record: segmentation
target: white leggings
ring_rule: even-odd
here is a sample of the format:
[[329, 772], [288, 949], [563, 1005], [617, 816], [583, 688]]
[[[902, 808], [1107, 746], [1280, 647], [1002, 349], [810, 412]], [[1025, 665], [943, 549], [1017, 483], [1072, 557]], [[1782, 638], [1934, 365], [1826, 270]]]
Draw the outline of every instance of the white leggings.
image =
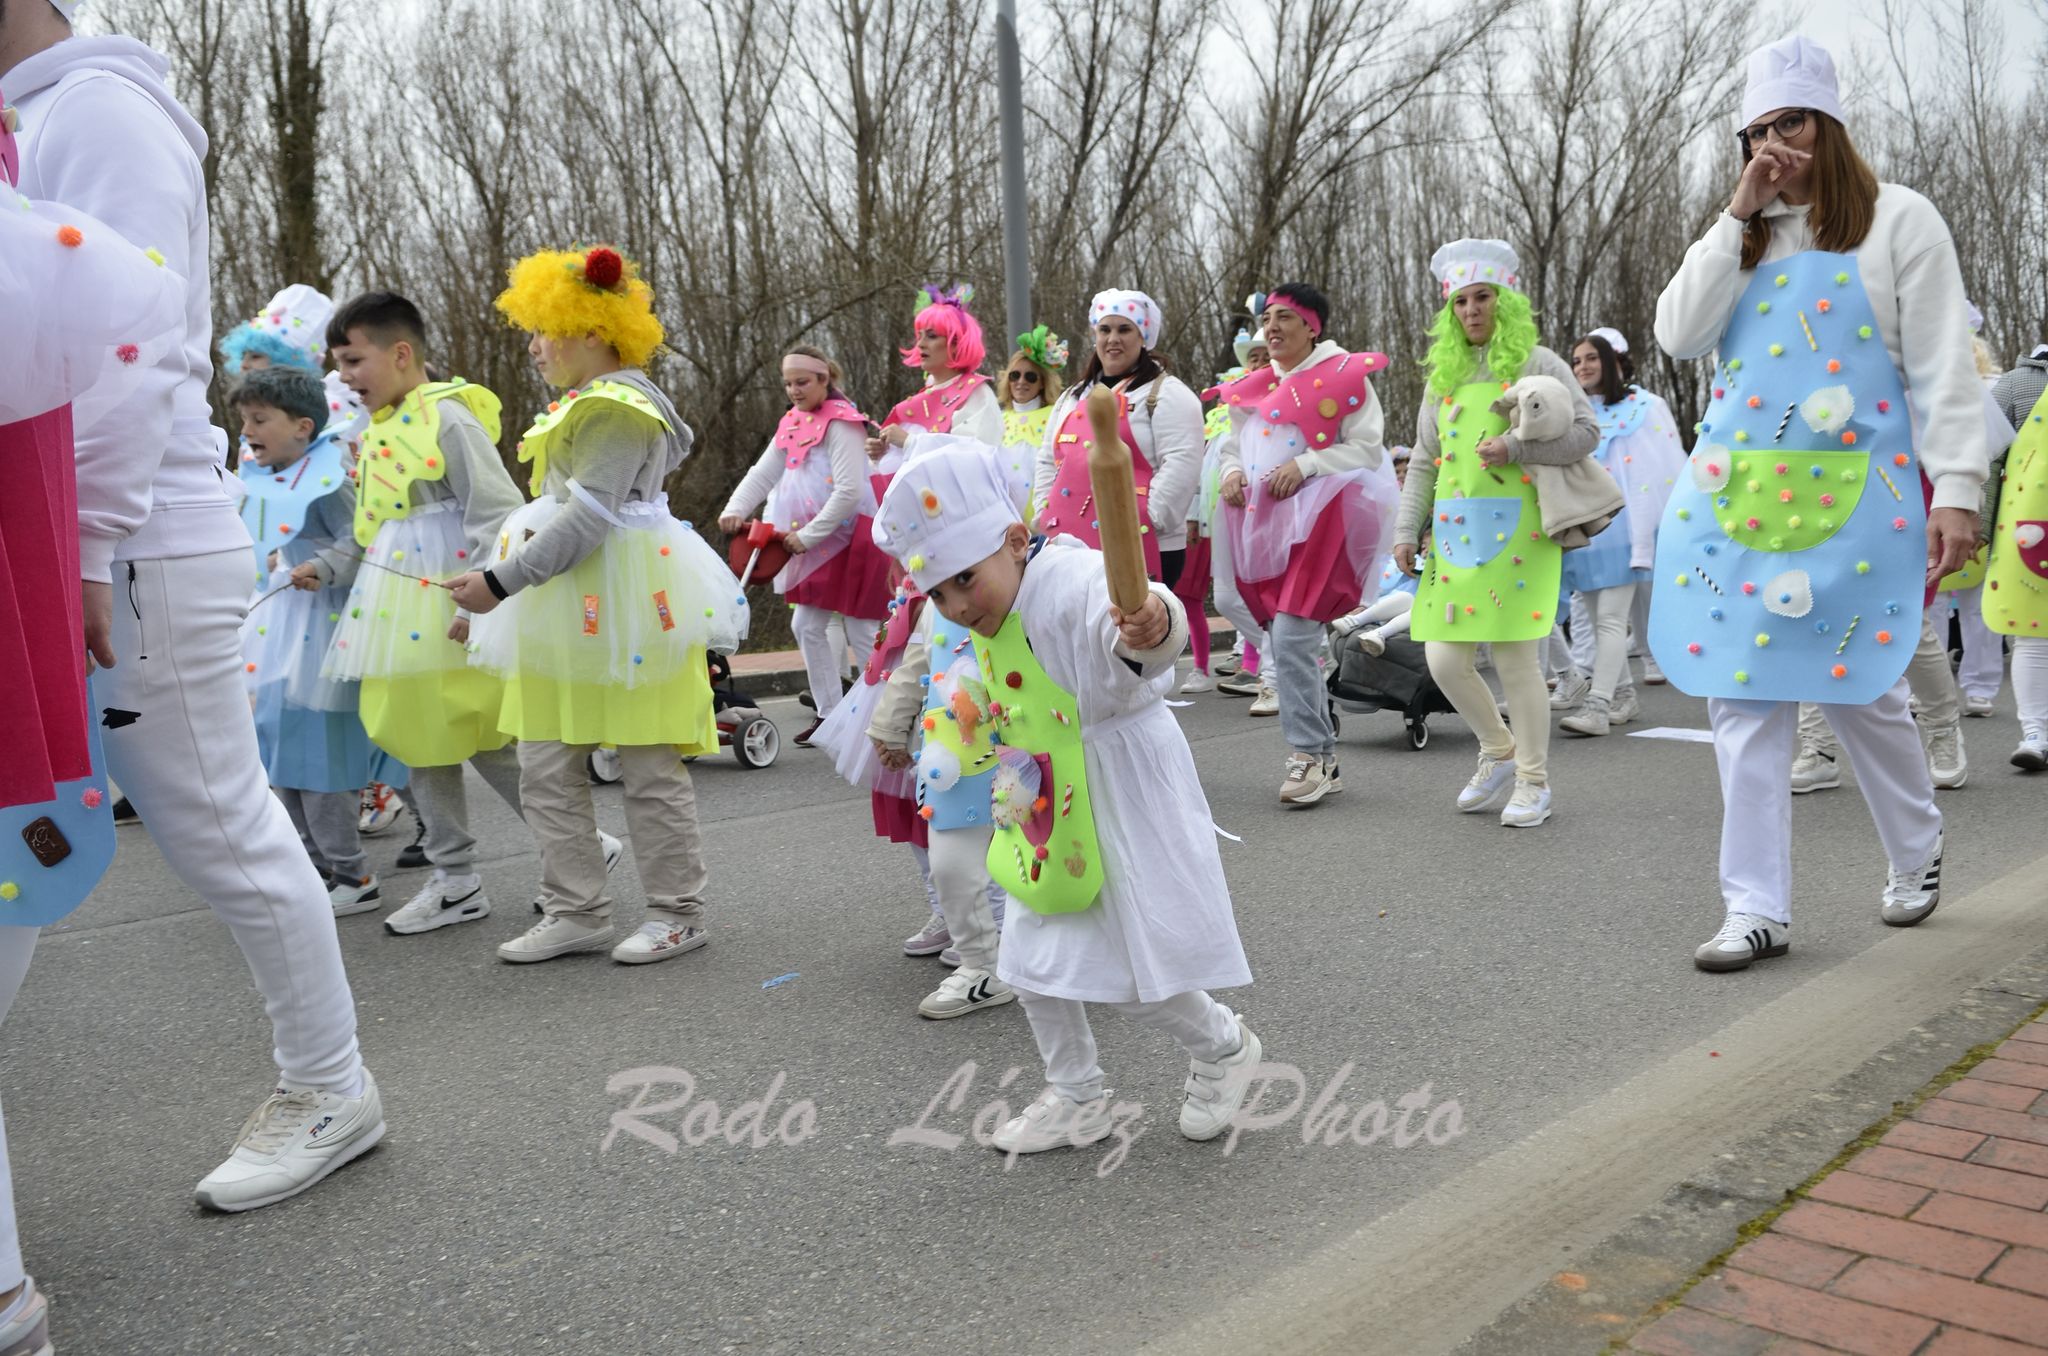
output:
[[1479, 737], [1482, 749], [1493, 759], [1515, 756], [1517, 779], [1538, 786], [1547, 785], [1547, 751], [1551, 729], [1548, 696], [1543, 679], [1540, 657], [1544, 640], [1491, 643], [1494, 669], [1502, 684], [1514, 732], [1503, 721], [1490, 688], [1475, 668], [1476, 643], [1431, 641], [1424, 645], [1430, 671], [1441, 690]]
[[2037, 729], [2048, 730], [2048, 637], [2015, 637], [2012, 646], [2012, 678], [2023, 730], [2030, 733]]
[[[1627, 686], [1628, 633], [1636, 584], [1630, 583], [1580, 594], [1592, 633], [1593, 655], [1591, 678], [1591, 694], [1611, 701], [1618, 686]], [[1576, 651], [1578, 638], [1575, 633], [1573, 646]]]
[[[0, 1293], [22, 1284], [25, 1274], [19, 1242], [4, 1124], [0, 1120]], [[38, 928], [0, 927], [0, 1022], [4, 1019], [27, 973], [39, 932]]]
[[865, 667], [872, 651], [876, 624], [802, 603], [792, 607], [792, 631], [801, 652], [818, 719], [827, 716], [842, 697], [845, 682], [847, 651], [852, 648], [856, 668]]
[[[1103, 1095], [1103, 1072], [1098, 1062], [1096, 1042], [1087, 1015], [1088, 1005], [1078, 1000], [1048, 996], [1019, 988], [1015, 991], [1023, 1005], [1046, 1070], [1047, 1083], [1072, 1102], [1090, 1102]], [[1192, 990], [1155, 1002], [1124, 1002], [1095, 1005], [1110, 1008], [1173, 1037], [1190, 1058], [1215, 1062], [1237, 1051], [1242, 1039], [1240, 1025], [1234, 1014], [1203, 990]]]
[[1234, 573], [1227, 531], [1217, 531], [1212, 537], [1211, 567], [1213, 592], [1218, 614], [1234, 626], [1240, 642], [1256, 646], [1262, 654], [1268, 649], [1268, 639], [1263, 628], [1257, 623], [1243, 599]]
[[992, 828], [934, 829], [929, 835], [928, 855], [930, 874], [938, 905], [964, 968], [993, 970], [997, 962], [999, 927], [991, 901], [991, 883], [986, 862]]

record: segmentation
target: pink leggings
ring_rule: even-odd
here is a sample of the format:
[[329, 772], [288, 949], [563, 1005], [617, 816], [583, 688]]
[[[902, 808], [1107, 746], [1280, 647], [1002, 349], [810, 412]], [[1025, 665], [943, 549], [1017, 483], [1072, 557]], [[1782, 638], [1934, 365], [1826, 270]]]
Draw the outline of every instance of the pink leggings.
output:
[[1209, 670], [1210, 640], [1206, 601], [1211, 575], [1211, 547], [1208, 538], [1191, 539], [1186, 548], [1182, 569], [1172, 591], [1184, 603], [1190, 632], [1192, 656], [1196, 669], [1206, 674]]

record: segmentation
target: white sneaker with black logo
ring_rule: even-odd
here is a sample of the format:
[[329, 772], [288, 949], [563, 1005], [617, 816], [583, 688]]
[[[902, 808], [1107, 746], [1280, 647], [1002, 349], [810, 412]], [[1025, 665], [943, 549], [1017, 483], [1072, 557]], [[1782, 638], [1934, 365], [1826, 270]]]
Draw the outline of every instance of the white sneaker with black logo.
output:
[[380, 1097], [373, 1078], [365, 1071], [362, 1095], [351, 1098], [333, 1092], [279, 1087], [247, 1120], [228, 1159], [199, 1183], [195, 1195], [201, 1204], [224, 1213], [250, 1210], [282, 1201], [310, 1187], [336, 1169], [374, 1147], [386, 1133]]
[[1014, 1001], [1016, 993], [990, 970], [962, 967], [946, 977], [935, 990], [919, 1002], [918, 1011], [923, 1018], [943, 1020], [1001, 1006]]
[[1730, 911], [1717, 935], [1695, 950], [1695, 964], [1701, 971], [1720, 972], [1747, 969], [1755, 960], [1783, 955], [1789, 951], [1789, 926], [1754, 914]]
[[396, 935], [410, 935], [434, 930], [447, 925], [477, 920], [488, 916], [491, 906], [478, 875], [451, 876], [437, 867], [428, 881], [414, 897], [383, 920], [386, 930]]
[[375, 874], [359, 878], [334, 877], [330, 879], [328, 895], [334, 916], [339, 917], [371, 911], [381, 907], [381, 884]]
[[1889, 872], [1881, 909], [1881, 919], [1885, 924], [1897, 927], [1913, 926], [1922, 921], [1934, 911], [1940, 901], [1940, 877], [1944, 846], [1943, 837], [1939, 836], [1928, 861], [1915, 870], [1902, 872], [1895, 869]]

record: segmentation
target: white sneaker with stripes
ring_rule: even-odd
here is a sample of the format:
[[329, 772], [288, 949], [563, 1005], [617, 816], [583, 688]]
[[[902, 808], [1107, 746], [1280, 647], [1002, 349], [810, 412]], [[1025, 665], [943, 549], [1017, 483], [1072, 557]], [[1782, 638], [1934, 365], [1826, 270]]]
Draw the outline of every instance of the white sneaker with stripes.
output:
[[1756, 960], [1783, 955], [1789, 951], [1789, 926], [1754, 914], [1730, 911], [1718, 933], [1695, 951], [1695, 965], [1702, 970], [1716, 972], [1746, 969]]
[[1940, 877], [1944, 844], [1939, 835], [1929, 860], [1914, 871], [1901, 872], [1895, 869], [1889, 872], [1881, 910], [1882, 922], [1898, 927], [1914, 926], [1934, 911], [1940, 900]]

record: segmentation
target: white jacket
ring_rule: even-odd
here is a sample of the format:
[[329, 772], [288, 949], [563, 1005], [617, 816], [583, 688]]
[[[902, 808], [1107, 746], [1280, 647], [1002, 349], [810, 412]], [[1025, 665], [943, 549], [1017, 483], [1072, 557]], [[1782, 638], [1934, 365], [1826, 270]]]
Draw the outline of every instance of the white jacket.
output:
[[82, 576], [107, 582], [114, 559], [156, 559], [249, 549], [225, 468], [226, 436], [213, 425], [206, 394], [212, 371], [208, 219], [201, 162], [208, 136], [167, 90], [167, 59], [129, 37], [69, 38], [0, 74], [0, 87], [20, 112], [21, 193], [72, 205], [115, 228], [138, 248], [159, 250], [167, 267], [187, 280], [186, 332], [130, 397], [78, 440], [76, 448]]
[[[1153, 471], [1147, 499], [1151, 524], [1163, 551], [1184, 549], [1206, 449], [1201, 401], [1183, 381], [1170, 374], [1163, 374], [1150, 383], [1124, 392], [1129, 402], [1128, 417], [1137, 452]], [[1055, 447], [1058, 431], [1081, 397], [1073, 387], [1057, 400], [1048, 418], [1035, 469], [1031, 503], [1046, 504], [1057, 472]], [[1151, 401], [1154, 385], [1159, 389], [1156, 403]]]
[[[1977, 511], [1988, 468], [1981, 386], [1974, 367], [1964, 288], [1952, 238], [1937, 209], [1922, 195], [1896, 184], [1881, 184], [1872, 229], [1854, 256], [1890, 359], [1903, 378], [1914, 409], [1931, 433], [1917, 450], [1934, 488], [1933, 506]], [[1654, 334], [1662, 347], [1677, 359], [1705, 357], [1715, 350], [1753, 273], [1741, 270], [1742, 225], [1725, 211], [1688, 251], [1678, 272], [1658, 299]], [[1764, 264], [1816, 248], [1806, 208], [1774, 201], [1763, 209], [1773, 228]]]

